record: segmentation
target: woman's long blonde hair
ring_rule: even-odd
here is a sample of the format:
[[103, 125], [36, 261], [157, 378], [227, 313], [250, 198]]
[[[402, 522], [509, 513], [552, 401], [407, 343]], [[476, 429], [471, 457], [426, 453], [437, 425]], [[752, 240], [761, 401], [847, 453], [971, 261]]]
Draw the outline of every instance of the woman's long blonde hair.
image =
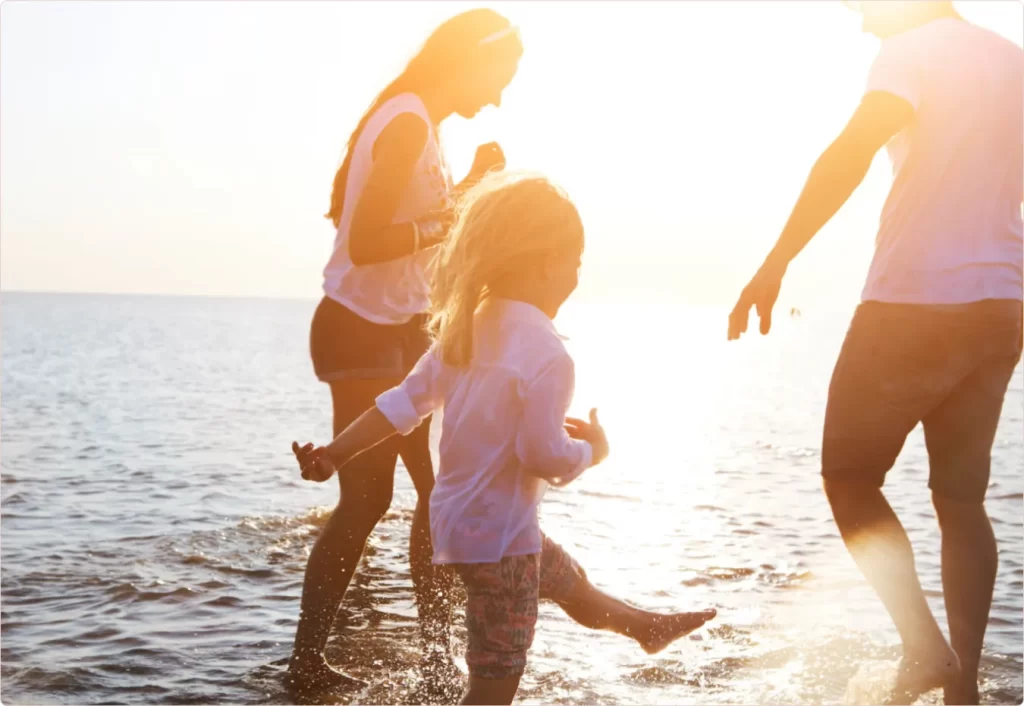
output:
[[459, 200], [457, 221], [440, 251], [431, 289], [431, 308], [427, 329], [433, 338], [442, 361], [449, 365], [461, 367], [470, 363], [473, 347], [473, 320], [475, 312], [493, 284], [535, 267], [544, 255], [560, 251], [579, 253], [583, 246], [583, 227], [578, 211], [565, 192], [544, 178], [537, 175], [497, 173], [486, 177]]

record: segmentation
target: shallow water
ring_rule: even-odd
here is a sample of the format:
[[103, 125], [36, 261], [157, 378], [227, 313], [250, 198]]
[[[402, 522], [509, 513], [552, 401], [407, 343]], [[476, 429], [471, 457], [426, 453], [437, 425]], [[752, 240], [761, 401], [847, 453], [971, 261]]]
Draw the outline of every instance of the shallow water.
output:
[[[5, 703], [288, 703], [281, 678], [294, 630], [305, 559], [337, 496], [336, 486], [304, 483], [293, 468], [288, 447], [292, 438], [325, 440], [330, 429], [329, 393], [312, 376], [305, 342], [315, 302], [6, 294], [2, 295], [2, 532], [0, 582], [2, 609], [2, 698]], [[567, 489], [550, 492], [541, 510], [544, 529], [576, 555], [596, 584], [653, 610], [719, 607], [717, 620], [653, 658], [616, 635], [587, 632], [546, 604], [519, 699], [527, 703], [819, 703], [861, 698], [899, 653], [897, 636], [841, 544], [820, 489], [818, 447], [827, 382], [850, 312], [781, 319], [771, 337], [725, 345], [723, 312], [619, 305], [568, 309], [559, 323], [577, 357], [577, 412], [597, 405], [612, 442], [613, 458]], [[328, 655], [373, 684], [363, 693], [337, 694], [327, 700], [385, 703], [415, 699], [415, 617], [405, 548], [414, 493], [400, 470], [393, 509], [375, 533], [339, 617]], [[1007, 399], [994, 455], [989, 507], [1001, 546], [1001, 560], [983, 666], [983, 698], [992, 704], [1022, 702], [1022, 596], [1024, 572], [1022, 374], [1018, 368]], [[911, 534], [924, 587], [943, 626], [937, 528], [926, 487], [928, 465], [918, 430], [889, 478], [888, 495]], [[460, 627], [454, 650], [464, 649]]]

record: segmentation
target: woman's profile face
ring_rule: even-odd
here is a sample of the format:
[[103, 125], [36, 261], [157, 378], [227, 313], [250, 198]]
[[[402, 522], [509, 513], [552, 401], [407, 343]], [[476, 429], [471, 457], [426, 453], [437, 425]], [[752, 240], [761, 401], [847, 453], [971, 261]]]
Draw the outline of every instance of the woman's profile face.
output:
[[455, 112], [468, 119], [473, 117], [488, 105], [500, 106], [503, 91], [511, 82], [517, 72], [519, 59], [515, 58], [496, 62], [483, 62], [467, 66], [458, 84], [459, 88], [456, 98]]

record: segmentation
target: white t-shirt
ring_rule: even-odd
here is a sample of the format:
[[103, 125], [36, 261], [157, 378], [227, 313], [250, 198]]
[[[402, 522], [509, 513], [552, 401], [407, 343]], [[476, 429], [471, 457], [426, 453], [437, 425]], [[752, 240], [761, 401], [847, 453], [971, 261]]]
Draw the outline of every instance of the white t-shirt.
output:
[[1024, 194], [1024, 50], [996, 34], [954, 18], [944, 18], [884, 40], [867, 82], [867, 92], [882, 91], [898, 96], [915, 107], [915, 121], [887, 145], [894, 172], [894, 182], [882, 213], [875, 251], [862, 300], [922, 304], [961, 304], [992, 298], [1023, 299], [1024, 234], [1021, 205]]
[[425, 417], [443, 408], [439, 471], [430, 499], [430, 519], [435, 563], [495, 563], [503, 557], [539, 553], [542, 541], [537, 508], [549, 484], [566, 485], [591, 465], [592, 451], [589, 443], [569, 438], [563, 425], [574, 391], [574, 365], [550, 319], [537, 308], [522, 302], [491, 298], [482, 305], [474, 318], [474, 355], [466, 368], [452, 368], [442, 363], [431, 348], [401, 384], [377, 397], [377, 407], [402, 435], [411, 433]]
[[355, 266], [349, 256], [349, 230], [358, 201], [372, 169], [374, 144], [382, 131], [398, 115], [409, 112], [418, 115], [428, 124], [428, 138], [410, 181], [401, 198], [393, 223], [400, 223], [414, 220], [443, 205], [452, 187], [452, 182], [433, 126], [422, 100], [413, 93], [403, 93], [387, 101], [371, 116], [354, 146], [345, 188], [345, 201], [331, 257], [323, 273], [325, 294], [367, 320], [384, 325], [402, 324], [429, 308], [429, 284], [430, 270], [437, 251], [435, 247], [385, 262]]

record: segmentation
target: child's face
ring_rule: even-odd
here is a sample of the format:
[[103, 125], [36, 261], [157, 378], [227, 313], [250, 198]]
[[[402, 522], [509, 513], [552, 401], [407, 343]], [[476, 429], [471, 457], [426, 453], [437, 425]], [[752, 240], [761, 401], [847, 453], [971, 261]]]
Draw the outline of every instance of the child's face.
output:
[[577, 288], [579, 280], [579, 273], [582, 263], [582, 250], [575, 248], [571, 250], [553, 253], [547, 260], [545, 264], [545, 273], [553, 310], [557, 310]]

